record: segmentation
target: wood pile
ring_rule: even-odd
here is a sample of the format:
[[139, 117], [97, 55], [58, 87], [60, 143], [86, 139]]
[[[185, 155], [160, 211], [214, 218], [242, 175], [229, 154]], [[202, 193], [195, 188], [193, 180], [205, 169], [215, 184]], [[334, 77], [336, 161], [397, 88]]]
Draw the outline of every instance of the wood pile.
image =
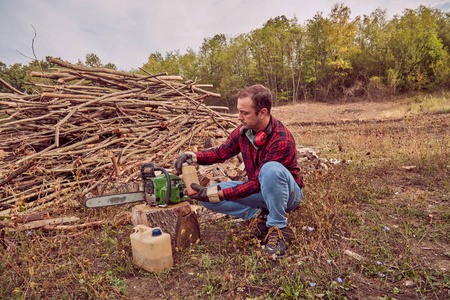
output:
[[132, 182], [139, 178], [139, 167], [145, 162], [152, 162], [161, 167], [171, 167], [173, 161], [180, 151], [194, 151], [202, 149], [201, 142], [208, 138], [216, 139], [225, 138], [237, 125], [235, 116], [226, 113], [226, 107], [207, 107], [203, 102], [208, 97], [220, 97], [220, 95], [204, 90], [208, 86], [195, 84], [191, 81], [183, 82], [181, 77], [164, 74], [152, 74], [142, 75], [102, 68], [92, 68], [75, 65], [53, 58], [51, 62], [59, 66], [46, 72], [32, 72], [31, 76], [40, 78], [31, 84], [43, 91], [29, 95], [16, 90], [1, 79], [0, 83], [10, 88], [14, 93], [0, 93], [0, 210], [0, 215], [6, 215], [19, 211], [31, 211], [44, 209], [48, 206], [79, 198], [101, 185]]

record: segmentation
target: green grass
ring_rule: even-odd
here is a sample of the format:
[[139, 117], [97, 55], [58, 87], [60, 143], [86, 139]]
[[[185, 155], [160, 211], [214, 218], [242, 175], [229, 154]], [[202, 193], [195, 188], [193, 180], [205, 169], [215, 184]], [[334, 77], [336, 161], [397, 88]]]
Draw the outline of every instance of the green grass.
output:
[[390, 111], [385, 114], [385, 117], [395, 117], [402, 116], [410, 114], [415, 114], [432, 113], [436, 114], [443, 113], [450, 113], [450, 91], [443, 90], [434, 94], [419, 94], [411, 98], [406, 99], [405, 103], [397, 109]]

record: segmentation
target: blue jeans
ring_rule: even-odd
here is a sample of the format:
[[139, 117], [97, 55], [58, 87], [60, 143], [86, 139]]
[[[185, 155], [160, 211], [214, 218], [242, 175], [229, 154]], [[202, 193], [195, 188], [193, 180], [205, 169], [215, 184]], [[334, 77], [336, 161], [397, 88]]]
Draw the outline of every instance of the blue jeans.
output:
[[[296, 208], [304, 198], [301, 189], [294, 179], [293, 175], [280, 163], [273, 161], [264, 164], [259, 174], [259, 178], [261, 191], [235, 201], [229, 201], [225, 199], [218, 203], [200, 202], [205, 208], [218, 212], [234, 216], [245, 220], [255, 217], [260, 208], [268, 209], [269, 213], [267, 217], [266, 227], [278, 226], [278, 228], [283, 228], [287, 226], [287, 219], [286, 214]], [[230, 181], [217, 184], [223, 189], [241, 184], [240, 181]]]

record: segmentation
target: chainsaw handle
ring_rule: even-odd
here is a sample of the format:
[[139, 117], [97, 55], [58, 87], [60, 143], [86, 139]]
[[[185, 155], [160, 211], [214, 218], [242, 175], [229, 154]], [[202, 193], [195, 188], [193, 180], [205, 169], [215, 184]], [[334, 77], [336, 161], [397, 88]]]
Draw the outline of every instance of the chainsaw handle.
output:
[[[153, 163], [147, 163], [142, 165], [141, 170], [141, 177], [144, 183], [144, 189], [146, 185], [146, 182], [151, 179], [149, 178], [155, 177], [155, 172], [153, 171], [157, 170], [162, 171], [165, 175], [167, 182], [167, 194], [166, 205], [170, 205], [171, 193], [171, 181], [169, 173], [163, 168], [159, 167], [155, 167]], [[147, 169], [151, 170], [147, 172]]]
[[[141, 176], [143, 180], [153, 178], [151, 177], [155, 177], [155, 167], [153, 163], [146, 163], [142, 165], [141, 170]], [[150, 171], [147, 171], [147, 169], [150, 169]]]

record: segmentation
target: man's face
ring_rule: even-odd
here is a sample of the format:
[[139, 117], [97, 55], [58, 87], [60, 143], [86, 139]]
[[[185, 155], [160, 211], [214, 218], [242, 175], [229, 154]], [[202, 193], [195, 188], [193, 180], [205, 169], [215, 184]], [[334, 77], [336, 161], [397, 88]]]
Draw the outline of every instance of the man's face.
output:
[[260, 117], [259, 118], [260, 113], [256, 114], [255, 110], [252, 105], [253, 103], [250, 97], [245, 97], [247, 98], [239, 98], [237, 102], [237, 108], [239, 113], [238, 118], [238, 119], [241, 123], [245, 129], [249, 129], [260, 130], [261, 125], [262, 121]]

